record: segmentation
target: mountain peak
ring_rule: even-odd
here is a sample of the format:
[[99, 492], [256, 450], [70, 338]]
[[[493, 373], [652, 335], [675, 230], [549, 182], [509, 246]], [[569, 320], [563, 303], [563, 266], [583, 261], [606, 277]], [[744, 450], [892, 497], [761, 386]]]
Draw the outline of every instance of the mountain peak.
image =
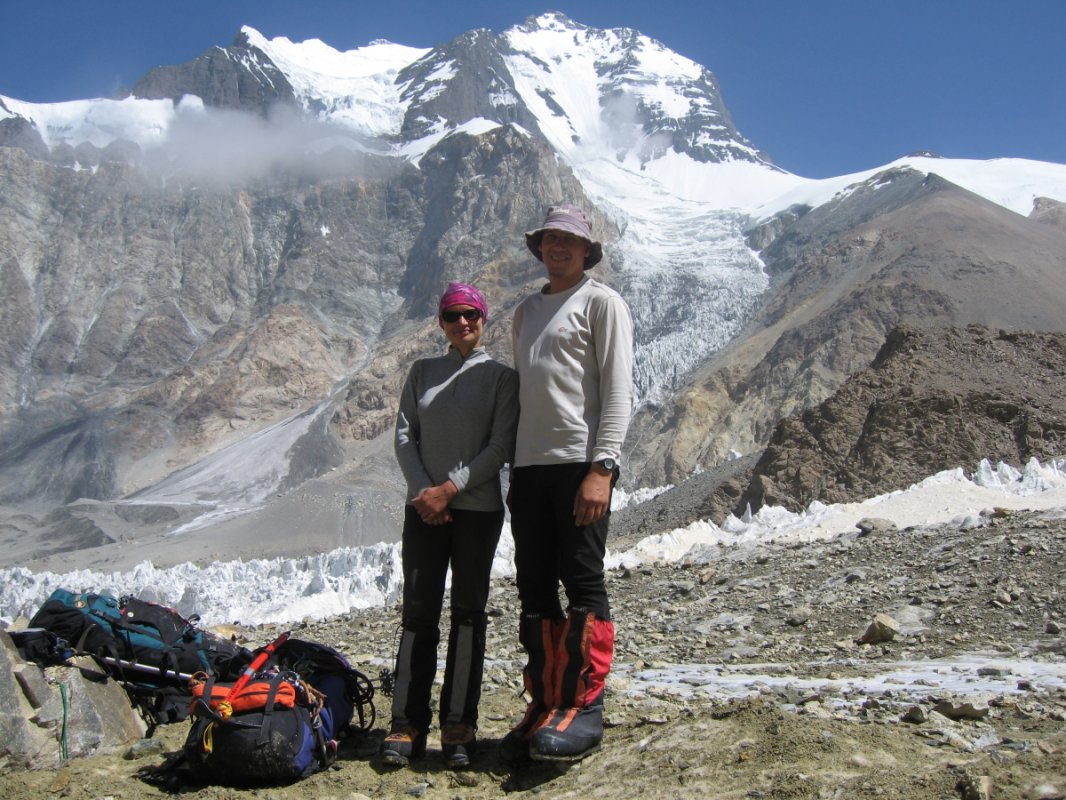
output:
[[575, 22], [562, 12], [556, 11], [549, 11], [536, 15], [530, 15], [520, 27], [529, 30], [549, 30], [556, 31], [579, 30], [588, 30], [587, 26]]
[[705, 68], [632, 29], [595, 29], [575, 23], [556, 11], [532, 19], [504, 33], [509, 46], [508, 63], [521, 96], [533, 112], [550, 142], [558, 149], [576, 156], [575, 150], [598, 151], [600, 157], [631, 163], [633, 169], [642, 170], [648, 163], [675, 152], [701, 163], [736, 161], [766, 163], [770, 160], [736, 130], [713, 75]]
[[151, 70], [130, 89], [129, 96], [145, 99], [168, 99], [177, 104], [185, 95], [196, 95], [208, 106], [243, 110], [263, 114], [276, 105], [292, 105], [295, 100], [292, 84], [263, 49], [266, 40], [255, 30], [246, 26], [237, 33], [231, 46], [211, 48], [193, 60], [182, 64], [157, 67]]

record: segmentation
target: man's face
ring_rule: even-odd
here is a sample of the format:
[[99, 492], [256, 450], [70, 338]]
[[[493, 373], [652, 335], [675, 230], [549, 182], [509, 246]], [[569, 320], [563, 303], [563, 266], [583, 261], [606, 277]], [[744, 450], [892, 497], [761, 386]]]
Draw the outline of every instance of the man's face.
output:
[[551, 278], [576, 283], [584, 273], [584, 262], [590, 251], [590, 245], [588, 241], [569, 232], [556, 230], [546, 230], [542, 236], [540, 244], [540, 250], [543, 261]]

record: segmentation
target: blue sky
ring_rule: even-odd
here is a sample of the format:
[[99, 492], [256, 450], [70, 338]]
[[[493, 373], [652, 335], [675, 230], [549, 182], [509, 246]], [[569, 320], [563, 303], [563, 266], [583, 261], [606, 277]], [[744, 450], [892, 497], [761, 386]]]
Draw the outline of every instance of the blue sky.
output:
[[787, 170], [808, 177], [828, 177], [876, 167], [915, 150], [930, 150], [952, 158], [1020, 157], [1066, 164], [1066, 0], [813, 0], [803, 3], [780, 0], [606, 0], [599, 2], [468, 0], [462, 3], [258, 0], [0, 0], [0, 94], [23, 100], [45, 102], [112, 95], [152, 67], [190, 60], [213, 45], [228, 45], [243, 23], [270, 37], [318, 38], [337, 49], [350, 50], [378, 38], [421, 48], [439, 44], [477, 26], [498, 32], [546, 10], [559, 10], [578, 22], [597, 28], [632, 27], [712, 70], [739, 130]]

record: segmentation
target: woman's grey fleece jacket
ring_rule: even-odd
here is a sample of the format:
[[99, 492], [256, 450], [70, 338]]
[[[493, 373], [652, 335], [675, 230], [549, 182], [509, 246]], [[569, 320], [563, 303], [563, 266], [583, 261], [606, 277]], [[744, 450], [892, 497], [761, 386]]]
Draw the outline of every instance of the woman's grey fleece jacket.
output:
[[503, 507], [499, 470], [513, 458], [518, 412], [518, 376], [515, 370], [492, 359], [482, 347], [472, 350], [465, 359], [454, 347], [443, 356], [417, 360], [412, 365], [402, 391], [395, 433], [395, 454], [406, 481], [409, 501], [425, 488], [440, 484], [450, 478], [459, 491], [449, 504], [450, 508], [481, 511], [497, 511]]

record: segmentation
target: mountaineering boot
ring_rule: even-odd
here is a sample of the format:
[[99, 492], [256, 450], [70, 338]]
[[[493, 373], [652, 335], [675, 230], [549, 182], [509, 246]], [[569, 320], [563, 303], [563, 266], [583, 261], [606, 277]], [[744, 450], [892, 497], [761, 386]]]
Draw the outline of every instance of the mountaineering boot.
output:
[[600, 750], [603, 736], [603, 706], [601, 697], [585, 708], [572, 707], [555, 709], [545, 723], [534, 732], [530, 744], [530, 758], [537, 761], [577, 761]]
[[392, 766], [407, 766], [410, 761], [421, 757], [425, 754], [427, 735], [412, 726], [393, 725], [389, 733], [385, 738], [381, 747], [381, 757], [383, 763]]
[[544, 723], [534, 731], [530, 740], [530, 755], [532, 759], [542, 761], [577, 761], [600, 749], [603, 735], [603, 697], [605, 680], [611, 666], [614, 643], [614, 627], [611, 621], [597, 618], [593, 612], [582, 609], [570, 609], [558, 642], [554, 665], [553, 688], [548, 694], [557, 700]]
[[395, 766], [406, 766], [409, 761], [424, 755], [426, 746], [426, 733], [431, 723], [430, 699], [437, 666], [437, 647], [440, 637], [438, 628], [404, 628], [396, 661], [392, 706], [392, 726], [381, 747], [383, 763]]
[[512, 766], [520, 766], [530, 762], [530, 739], [534, 731], [545, 721], [549, 708], [548, 687], [553, 684], [555, 651], [564, 621], [545, 617], [539, 614], [523, 614], [520, 619], [519, 638], [527, 654], [527, 663], [523, 671], [523, 680], [526, 692], [530, 698], [522, 719], [501, 741], [499, 752], [501, 760]]
[[445, 672], [440, 708], [441, 742], [445, 761], [450, 768], [467, 767], [476, 750], [476, 732], [482, 683], [487, 617], [483, 612], [467, 612], [456, 609], [452, 613]]

